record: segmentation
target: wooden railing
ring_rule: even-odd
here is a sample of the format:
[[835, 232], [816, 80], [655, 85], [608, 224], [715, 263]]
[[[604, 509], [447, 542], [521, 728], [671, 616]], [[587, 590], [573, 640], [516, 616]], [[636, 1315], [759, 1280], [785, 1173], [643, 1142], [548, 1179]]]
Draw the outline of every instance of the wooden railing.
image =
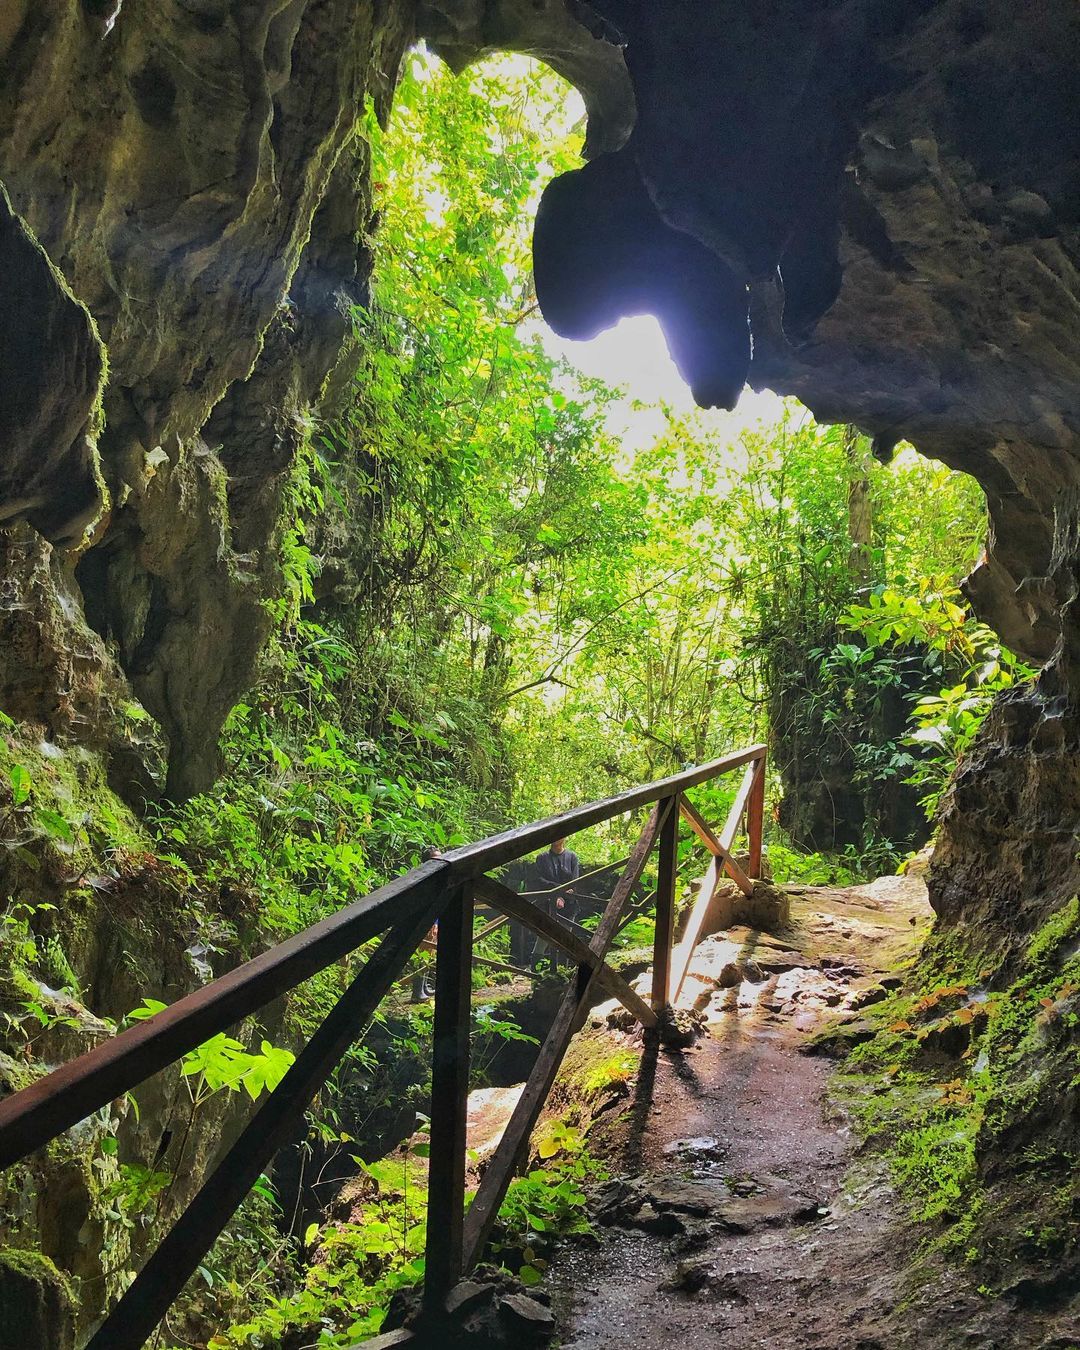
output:
[[[137, 1350], [142, 1347], [279, 1148], [298, 1136], [308, 1107], [351, 1045], [359, 1038], [406, 963], [438, 919], [424, 1308], [436, 1318], [451, 1287], [480, 1257], [493, 1222], [550, 1090], [594, 981], [631, 1010], [648, 1032], [656, 1031], [659, 1012], [678, 997], [718, 879], [725, 872], [748, 894], [760, 871], [766, 747], [756, 745], [660, 781], [467, 845], [423, 865], [203, 987], [0, 1102], [0, 1167], [10, 1166], [215, 1035], [240, 1022], [313, 975], [380, 935], [379, 945], [177, 1221], [91, 1340], [87, 1350]], [[527, 926], [577, 964], [509, 1123], [466, 1214], [466, 1110], [469, 1087], [470, 1005], [474, 902], [479, 899]], [[653, 808], [592, 934], [581, 934], [485, 874], [587, 827], [644, 807]], [[647, 1003], [605, 960], [624, 910], [655, 845], [659, 850], [651, 999]], [[680, 814], [685, 817], [712, 855], [680, 944], [673, 948], [676, 857]], [[738, 767], [745, 770], [726, 824], [716, 836], [683, 794]], [[744, 816], [748, 841], [746, 869], [733, 858], [733, 844]]]

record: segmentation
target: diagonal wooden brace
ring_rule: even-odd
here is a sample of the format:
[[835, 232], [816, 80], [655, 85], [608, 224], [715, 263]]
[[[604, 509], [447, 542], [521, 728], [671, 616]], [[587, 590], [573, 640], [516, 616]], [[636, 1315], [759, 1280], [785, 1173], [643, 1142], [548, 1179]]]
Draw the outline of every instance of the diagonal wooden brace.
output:
[[696, 833], [712, 854], [721, 860], [724, 869], [745, 895], [750, 896], [753, 890], [753, 883], [735, 860], [730, 851], [730, 846], [726, 846], [714, 833], [695, 808], [683, 797], [680, 801], [680, 811]]
[[604, 960], [562, 923], [492, 878], [482, 876], [475, 882], [476, 896], [528, 927], [541, 938], [564, 951], [580, 965], [586, 965], [593, 973], [593, 978], [606, 992], [615, 997], [648, 1029], [657, 1025], [656, 1015], [646, 1002], [635, 992], [625, 979], [607, 965]]

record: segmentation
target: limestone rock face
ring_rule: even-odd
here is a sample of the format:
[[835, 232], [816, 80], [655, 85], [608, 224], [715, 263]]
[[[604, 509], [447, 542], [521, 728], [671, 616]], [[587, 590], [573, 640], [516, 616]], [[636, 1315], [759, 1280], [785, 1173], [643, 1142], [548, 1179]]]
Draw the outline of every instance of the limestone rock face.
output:
[[1009, 691], [997, 700], [946, 799], [928, 881], [932, 905], [946, 923], [963, 926], [977, 941], [1015, 956], [1023, 952], [1027, 938], [1080, 888], [1080, 522], [1076, 492], [1061, 491], [1055, 504], [1051, 553], [1039, 591], [1058, 618], [1059, 634], [1050, 660], [1034, 685]]
[[[564, 328], [563, 296], [587, 307], [570, 317], [579, 329], [603, 325], [641, 305], [634, 288], [607, 288], [604, 281], [625, 266], [625, 223], [646, 193], [661, 223], [701, 243], [746, 295], [753, 345], [748, 381], [802, 398], [822, 422], [853, 422], [875, 438], [875, 452], [886, 459], [899, 438], [977, 478], [987, 494], [991, 528], [985, 557], [966, 584], [974, 606], [1016, 651], [1048, 667], [1037, 688], [1008, 698], [990, 719], [949, 800], [930, 884], [934, 905], [945, 920], [984, 925], [991, 941], [1014, 941], [1078, 887], [1075, 834], [1080, 817], [1080, 682], [1076, 677], [1080, 493], [1080, 11], [1068, 0], [1019, 7], [1005, 0], [887, 0], [649, 5], [637, 0], [591, 0], [591, 9], [623, 44], [639, 116], [620, 156], [627, 188], [609, 201], [597, 229], [545, 231], [543, 203], [537, 233], [538, 298]], [[673, 353], [701, 402], [730, 402], [733, 346], [745, 330], [744, 306], [710, 310], [723, 332], [685, 359], [682, 315], [654, 303]], [[554, 208], [569, 190], [570, 174], [547, 189]]]
[[[240, 5], [188, 0], [144, 7], [62, 0], [53, 6], [9, 6], [0, 25], [0, 170], [13, 204], [94, 319], [109, 351], [100, 465], [113, 500], [112, 517], [77, 571], [89, 617], [114, 648], [137, 694], [161, 723], [170, 741], [169, 791], [178, 797], [209, 785], [216, 767], [215, 744], [223, 716], [247, 683], [265, 630], [261, 601], [274, 590], [273, 538], [282, 480], [303, 434], [302, 416], [330, 373], [347, 332], [349, 306], [363, 299], [371, 258], [359, 238], [370, 220], [365, 151], [356, 126], [368, 94], [385, 114], [412, 21], [408, 0], [258, 0]], [[22, 470], [18, 443], [0, 446], [0, 475], [27, 482], [32, 500], [6, 509], [47, 531], [69, 533], [85, 512], [71, 461], [88, 409], [74, 396], [46, 428], [50, 445], [35, 482]], [[2, 271], [6, 313], [29, 305], [9, 266]], [[20, 354], [35, 334], [12, 337]], [[93, 370], [83, 380], [96, 392]]]
[[8, 291], [5, 322], [0, 328], [0, 520], [26, 518], [50, 541], [76, 544], [104, 507], [104, 495], [95, 442], [94, 416], [102, 384], [104, 362], [102, 349], [88, 311], [74, 298], [0, 185], [0, 271]]
[[5, 654], [0, 666], [0, 706], [11, 717], [41, 724], [51, 738], [72, 741], [95, 751], [104, 749], [111, 735], [112, 711], [124, 692], [102, 640], [83, 620], [77, 592], [61, 554], [24, 521], [0, 530], [0, 648]]
[[586, 157], [616, 151], [626, 142], [636, 118], [633, 89], [615, 32], [596, 22], [596, 17], [571, 0], [500, 0], [494, 5], [485, 0], [420, 0], [417, 23], [419, 32], [452, 69], [460, 70], [489, 53], [510, 51], [538, 57], [580, 90], [588, 113], [588, 128], [584, 152]]

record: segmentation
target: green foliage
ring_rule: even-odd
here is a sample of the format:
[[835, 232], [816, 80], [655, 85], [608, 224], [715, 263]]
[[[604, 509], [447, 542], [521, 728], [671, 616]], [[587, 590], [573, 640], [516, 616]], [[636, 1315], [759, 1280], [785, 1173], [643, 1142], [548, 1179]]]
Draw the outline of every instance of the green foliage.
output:
[[921, 804], [932, 821], [954, 770], [972, 744], [996, 694], [1034, 676], [1035, 670], [1008, 651], [988, 626], [978, 623], [960, 603], [959, 592], [925, 577], [920, 579], [915, 595], [884, 586], [872, 592], [864, 604], [849, 605], [840, 622], [860, 635], [866, 644], [864, 655], [914, 646], [940, 655], [940, 675], [955, 682], [937, 692], [913, 696], [912, 717], [915, 726], [904, 742], [924, 752], [911, 763], [912, 772], [906, 781], [924, 790]]
[[[862, 852], [881, 850], [896, 857], [915, 824], [905, 808], [902, 783], [918, 771], [921, 745], [906, 741], [907, 701], [939, 689], [945, 668], [941, 646], [927, 640], [935, 621], [923, 602], [932, 584], [924, 579], [943, 571], [952, 586], [973, 560], [984, 517], [981, 495], [971, 482], [906, 453], [886, 468], [871, 460], [865, 442], [845, 428], [819, 428], [806, 418], [746, 439], [751, 461], [734, 494], [739, 547], [730, 572], [742, 603], [740, 685], [766, 707], [776, 760], [790, 798], [781, 808], [781, 820], [801, 843], [835, 838]], [[892, 625], [867, 623], [852, 640], [856, 616], [881, 613], [884, 597], [902, 594], [908, 606]], [[867, 530], [865, 545], [852, 534], [855, 529]], [[839, 813], [823, 820], [823, 809]]]
[[502, 1263], [516, 1272], [527, 1286], [541, 1281], [555, 1238], [592, 1232], [587, 1215], [585, 1184], [606, 1180], [607, 1172], [588, 1152], [582, 1131], [562, 1119], [550, 1120], [538, 1136], [537, 1151], [542, 1164], [512, 1181], [500, 1210], [490, 1248]]
[[[238, 1323], [209, 1344], [213, 1347], [279, 1344], [291, 1332], [301, 1331], [323, 1350], [343, 1350], [361, 1338], [377, 1335], [394, 1292], [414, 1286], [423, 1276], [426, 1235], [427, 1195], [423, 1161], [428, 1152], [425, 1142], [414, 1142], [399, 1155], [372, 1162], [355, 1159], [367, 1184], [362, 1193], [354, 1192], [349, 1219], [309, 1228], [304, 1244], [311, 1253], [300, 1288], [272, 1298], [256, 1317]], [[494, 1250], [528, 1285], [538, 1281], [547, 1262], [538, 1249], [548, 1250], [557, 1236], [589, 1232], [582, 1181], [603, 1175], [586, 1151], [579, 1131], [556, 1121], [541, 1138], [540, 1150], [547, 1163], [513, 1182], [500, 1213]]]
[[855, 885], [893, 871], [898, 861], [898, 853], [888, 841], [872, 841], [864, 850], [852, 845], [828, 853], [801, 850], [790, 846], [778, 830], [769, 839], [768, 856], [774, 881], [781, 885], [789, 883], [843, 887]]
[[486, 1081], [489, 1070], [501, 1044], [512, 1043], [535, 1046], [539, 1044], [537, 1038], [525, 1033], [517, 1022], [510, 1018], [498, 1016], [490, 1005], [473, 1005], [471, 1068], [473, 1081], [478, 1085]]
[[[291, 1051], [277, 1047], [262, 1038], [258, 1053], [249, 1052], [241, 1042], [223, 1033], [219, 1033], [182, 1057], [180, 1072], [185, 1081], [194, 1108], [198, 1108], [219, 1091], [237, 1092], [242, 1089], [253, 1100], [257, 1100], [263, 1091], [273, 1091], [296, 1059]], [[134, 1022], [148, 1020], [168, 1006], [156, 999], [146, 998], [141, 1005], [128, 1014], [128, 1020]]]

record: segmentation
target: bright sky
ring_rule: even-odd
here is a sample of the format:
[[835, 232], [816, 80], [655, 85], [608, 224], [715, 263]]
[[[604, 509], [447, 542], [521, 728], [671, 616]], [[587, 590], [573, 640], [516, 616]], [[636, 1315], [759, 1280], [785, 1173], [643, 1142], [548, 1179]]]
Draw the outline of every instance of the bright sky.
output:
[[[722, 443], [734, 444], [745, 429], [777, 423], [783, 410], [783, 401], [776, 394], [745, 389], [734, 412], [698, 410], [669, 353], [658, 321], [650, 315], [627, 318], [587, 343], [559, 338], [538, 315], [520, 326], [519, 333], [526, 341], [535, 332], [550, 357], [563, 359], [583, 374], [602, 380], [608, 387], [625, 389], [625, 397], [610, 408], [607, 425], [630, 454], [653, 443], [668, 425], [661, 405], [667, 405], [676, 416], [695, 415], [703, 432], [717, 434]], [[558, 104], [554, 121], [551, 101], [525, 102], [520, 109], [523, 118], [532, 122], [534, 128], [561, 139], [585, 119], [585, 106], [579, 91], [567, 86]], [[503, 69], [512, 75], [535, 66], [531, 58], [502, 53], [485, 61], [483, 69]], [[413, 56], [413, 72], [420, 81], [427, 80], [437, 65], [437, 59], [421, 50]], [[432, 190], [426, 196], [428, 212], [440, 219], [448, 205], [444, 193]], [[533, 212], [540, 196], [538, 187]]]
[[[678, 416], [696, 412], [704, 430], [727, 433], [732, 442], [747, 428], [779, 421], [784, 402], [772, 392], [756, 392], [746, 387], [734, 412], [697, 410], [689, 390], [670, 357], [659, 324], [652, 316], [627, 317], [589, 342], [577, 342], [559, 338], [541, 319], [536, 319], [536, 330], [546, 351], [554, 358], [562, 357], [582, 373], [602, 380], [611, 387], [624, 387], [627, 396], [612, 408], [608, 424], [628, 449], [639, 449], [651, 443], [665, 429], [665, 418], [659, 404], [667, 404]], [[635, 407], [635, 403], [653, 406]]]

